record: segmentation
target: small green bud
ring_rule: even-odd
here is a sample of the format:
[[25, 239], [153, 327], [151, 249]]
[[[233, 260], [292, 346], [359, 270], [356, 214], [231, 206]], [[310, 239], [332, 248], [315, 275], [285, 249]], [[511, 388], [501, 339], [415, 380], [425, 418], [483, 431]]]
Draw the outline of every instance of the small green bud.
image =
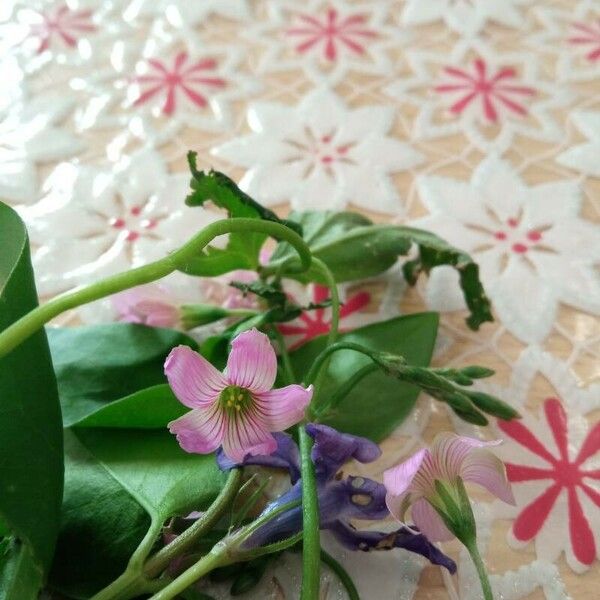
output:
[[506, 403], [501, 400], [483, 392], [468, 392], [468, 396], [475, 406], [486, 413], [504, 420], [510, 420], [516, 418], [520, 418], [520, 414], [516, 410]]
[[489, 423], [488, 419], [482, 414], [474, 408], [471, 408], [467, 411], [465, 411], [452, 407], [453, 412], [460, 418], [466, 422], [470, 423], [474, 425], [483, 426], [487, 426]]
[[495, 374], [494, 370], [482, 366], [472, 365], [460, 369], [461, 373], [470, 378], [475, 379], [487, 378]]

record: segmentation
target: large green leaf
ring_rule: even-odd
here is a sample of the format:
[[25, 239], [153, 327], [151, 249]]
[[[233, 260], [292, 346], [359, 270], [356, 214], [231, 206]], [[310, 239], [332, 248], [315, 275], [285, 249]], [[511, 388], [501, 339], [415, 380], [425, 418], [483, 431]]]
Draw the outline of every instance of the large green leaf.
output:
[[[388, 435], [408, 416], [414, 405], [419, 392], [415, 386], [402, 383], [380, 372], [374, 372], [363, 379], [348, 395], [335, 413], [323, 421], [342, 431], [367, 437], [375, 441], [380, 441]], [[410, 365], [427, 366], [430, 362], [437, 333], [438, 317], [436, 313], [420, 313], [401, 317], [366, 326], [340, 336], [340, 340], [352, 341], [376, 350], [402, 355]], [[319, 399], [325, 400], [362, 367], [370, 363], [370, 358], [351, 350], [341, 350], [333, 354], [326, 375], [323, 379]], [[328, 344], [327, 336], [318, 336], [290, 355], [297, 377], [304, 377], [315, 358]]]
[[173, 515], [184, 515], [193, 510], [205, 510], [218, 494], [226, 478], [216, 465], [214, 456], [189, 454], [181, 450], [174, 437], [166, 431], [99, 429], [78, 429], [67, 431], [66, 487], [62, 529], [52, 576], [52, 584], [62, 590], [78, 597], [85, 597], [107, 584], [123, 570], [132, 552], [142, 539], [151, 519], [161, 523]]
[[[238, 217], [262, 219], [284, 224], [301, 233], [299, 226], [292, 222], [279, 219], [275, 213], [263, 207], [239, 188], [234, 181], [221, 172], [211, 170], [207, 173], [198, 170], [196, 164], [196, 152], [188, 152], [188, 161], [192, 175], [191, 184], [191, 192], [186, 199], [188, 206], [201, 206], [207, 201], [212, 201], [219, 207], [227, 210], [229, 217]], [[184, 271], [190, 274], [205, 276], [215, 276], [237, 269], [245, 269], [254, 270], [258, 267], [260, 250], [267, 238], [266, 234], [256, 232], [230, 233], [227, 245], [223, 250], [210, 245], [202, 255], [186, 264]]]
[[47, 328], [56, 374], [65, 427], [75, 424], [117, 400], [146, 388], [165, 382], [163, 367], [165, 359], [172, 348], [180, 344], [197, 347], [192, 338], [176, 331], [125, 323], [68, 328]]
[[183, 415], [188, 410], [177, 400], [168, 384], [161, 384], [141, 390], [130, 395], [105, 405], [72, 425], [76, 427], [97, 428], [164, 429], [169, 422]]
[[[61, 420], [56, 384], [45, 332], [39, 331], [0, 360], [0, 520], [14, 537], [14, 541], [8, 546], [3, 560], [0, 589], [4, 590], [4, 597], [25, 600], [37, 597], [37, 588], [51, 562], [58, 530], [63, 483], [63, 458]], [[38, 305], [26, 231], [17, 214], [0, 202], [0, 332]], [[11, 578], [22, 578], [24, 573], [28, 573], [28, 585]]]
[[[375, 225], [367, 218], [356, 213], [346, 212], [292, 212], [290, 217], [301, 223], [303, 230], [303, 237], [315, 256], [324, 261], [332, 272], [338, 283], [362, 279], [376, 275], [390, 268], [396, 261], [398, 256], [405, 254], [410, 250], [411, 242], [405, 238], [397, 235], [393, 228], [382, 227]], [[271, 257], [270, 268], [279, 269], [285, 262], [287, 274], [292, 272], [298, 267], [297, 254], [288, 243], [280, 243]], [[292, 275], [303, 282], [313, 281], [326, 282], [319, 271], [312, 269], [306, 272]]]
[[[469, 327], [476, 330], [482, 322], [493, 320], [488, 299], [479, 278], [479, 268], [470, 256], [429, 232], [413, 228], [386, 224], [374, 225], [370, 220], [355, 213], [313, 212], [302, 212], [289, 215], [303, 226], [305, 240], [315, 255], [326, 263], [338, 283], [371, 277], [386, 270], [396, 262], [399, 256], [407, 254], [413, 244], [417, 246], [418, 258], [405, 264], [404, 272], [409, 283], [414, 284], [419, 274], [441, 265], [450, 265], [458, 271], [464, 296], [471, 313], [467, 320]], [[283, 268], [284, 273], [301, 281], [315, 280], [325, 284], [322, 274], [313, 270], [301, 273], [295, 273], [298, 269], [298, 260], [289, 244], [281, 242], [276, 249], [269, 265], [268, 272], [277, 272]]]

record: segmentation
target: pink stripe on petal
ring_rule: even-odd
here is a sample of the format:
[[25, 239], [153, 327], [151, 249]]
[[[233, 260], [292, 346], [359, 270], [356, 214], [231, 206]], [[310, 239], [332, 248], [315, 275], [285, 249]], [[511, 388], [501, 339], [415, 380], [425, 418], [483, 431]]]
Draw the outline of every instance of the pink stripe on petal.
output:
[[431, 446], [431, 453], [436, 467], [437, 475], [449, 480], [453, 479], [460, 475], [463, 463], [467, 457], [474, 449], [489, 446], [499, 445], [501, 441], [486, 442], [474, 438], [466, 437], [444, 432], [437, 434]]
[[241, 415], [236, 418], [228, 419], [227, 426], [222, 444], [224, 453], [235, 462], [242, 462], [245, 456], [249, 454], [254, 455], [268, 455], [273, 453], [277, 447], [277, 442], [270, 433], [263, 428], [261, 423], [252, 418], [250, 414], [246, 413], [245, 415]]
[[268, 391], [273, 387], [277, 371], [277, 360], [275, 352], [267, 336], [254, 328], [237, 336], [232, 343], [232, 350], [228, 358], [226, 374], [230, 384], [239, 386], [258, 394]]
[[283, 431], [302, 420], [304, 418], [305, 410], [311, 400], [313, 392], [313, 387], [305, 388], [300, 385], [295, 384], [261, 393], [255, 395], [256, 408], [269, 431], [274, 432]]
[[412, 519], [414, 523], [419, 529], [431, 542], [452, 540], [455, 536], [448, 529], [439, 515], [426, 499], [422, 498], [414, 503], [411, 510]]
[[187, 346], [178, 346], [171, 351], [165, 362], [164, 370], [171, 388], [181, 403], [191, 408], [198, 408], [205, 407], [215, 402], [219, 394], [228, 384], [225, 378], [210, 362]]
[[484, 449], [476, 449], [469, 454], [463, 461], [461, 471], [461, 476], [464, 481], [475, 483], [482, 486], [498, 498], [511, 505], [515, 505], [515, 501], [510, 483], [508, 481], [505, 467], [502, 461], [490, 452]]
[[186, 452], [204, 454], [211, 453], [221, 445], [225, 432], [226, 419], [224, 415], [216, 404], [207, 409], [195, 409], [168, 424], [169, 431], [176, 435], [178, 443]]

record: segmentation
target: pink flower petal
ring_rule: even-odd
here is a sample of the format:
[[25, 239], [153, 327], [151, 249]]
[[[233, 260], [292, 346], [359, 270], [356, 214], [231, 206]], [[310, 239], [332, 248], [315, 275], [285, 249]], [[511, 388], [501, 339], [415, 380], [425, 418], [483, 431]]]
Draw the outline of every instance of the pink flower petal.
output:
[[515, 501], [510, 483], [507, 478], [506, 468], [501, 460], [490, 452], [484, 449], [475, 449], [466, 457], [462, 464], [461, 473], [462, 480], [479, 484], [491, 493], [508, 504], [515, 505]]
[[302, 420], [304, 418], [305, 410], [311, 400], [313, 392], [313, 385], [306, 389], [300, 385], [295, 384], [281, 388], [272, 390], [255, 395], [256, 409], [260, 414], [268, 430], [272, 432], [279, 431], [283, 431]]
[[275, 352], [267, 336], [254, 328], [237, 336], [232, 343], [232, 350], [228, 359], [226, 372], [229, 383], [249, 390], [257, 394], [269, 391], [273, 386], [277, 371], [277, 361]]
[[259, 419], [258, 415], [249, 412], [236, 418], [228, 418], [224, 438], [222, 443], [224, 454], [236, 463], [242, 462], [247, 455], [270, 455], [277, 449], [277, 443], [275, 439], [266, 429]]
[[181, 403], [191, 408], [197, 408], [206, 407], [215, 402], [219, 394], [228, 385], [225, 377], [211, 364], [203, 357], [186, 346], [178, 346], [171, 351], [165, 362], [164, 370], [171, 388]]
[[224, 415], [216, 403], [212, 407], [205, 409], [195, 409], [168, 424], [170, 432], [176, 435], [178, 443], [186, 451], [192, 453], [207, 454], [213, 452], [221, 445], [225, 431], [225, 420]]
[[384, 484], [388, 493], [394, 495], [398, 495], [402, 494], [408, 490], [416, 473], [418, 472], [424, 460], [429, 453], [428, 449], [422, 449], [402, 463], [385, 471], [383, 475]]
[[468, 437], [462, 437], [452, 433], [443, 432], [436, 435], [431, 447], [431, 452], [434, 468], [431, 473], [432, 481], [437, 478], [451, 481], [461, 475], [461, 469], [463, 462], [474, 449], [489, 446], [499, 445], [502, 440], [487, 442]]
[[421, 532], [432, 542], [441, 541], [448, 541], [456, 537], [448, 529], [439, 515], [426, 499], [422, 498], [413, 503], [411, 511], [412, 519]]

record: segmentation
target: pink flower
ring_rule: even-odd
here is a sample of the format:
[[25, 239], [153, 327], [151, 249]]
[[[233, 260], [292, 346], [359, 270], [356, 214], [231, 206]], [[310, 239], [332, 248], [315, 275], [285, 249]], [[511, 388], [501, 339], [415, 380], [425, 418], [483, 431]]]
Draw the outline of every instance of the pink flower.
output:
[[177, 105], [178, 97], [186, 97], [197, 108], [205, 108], [209, 102], [207, 94], [215, 90], [221, 89], [226, 86], [226, 81], [215, 74], [219, 64], [212, 58], [203, 58], [190, 64], [189, 55], [185, 52], [180, 52], [175, 57], [171, 66], [157, 59], [152, 58], [147, 60], [151, 73], [137, 76], [134, 80], [140, 88], [139, 94], [132, 104], [136, 106], [146, 103], [157, 95], [164, 98], [162, 105], [162, 113], [169, 116], [175, 112]]
[[600, 452], [600, 422], [594, 426], [580, 445], [570, 438], [566, 413], [558, 398], [545, 399], [543, 407], [545, 417], [558, 451], [558, 455], [550, 449], [525, 425], [517, 421], [506, 422], [498, 421], [498, 427], [506, 434], [538, 459], [539, 466], [507, 463], [508, 480], [517, 484], [532, 482], [547, 481], [547, 487], [535, 498], [521, 510], [512, 527], [512, 533], [519, 542], [528, 542], [538, 535], [548, 520], [554, 507], [562, 493], [566, 493], [568, 512], [568, 528], [573, 555], [583, 566], [590, 566], [596, 558], [597, 550], [594, 538], [594, 529], [584, 511], [579, 495], [586, 495], [595, 507], [600, 507], [600, 494], [593, 486], [595, 481], [600, 480], [600, 469], [594, 468], [593, 457]]
[[175, 328], [180, 325], [180, 311], [173, 297], [159, 286], [150, 284], [136, 287], [117, 294], [111, 298], [112, 305], [117, 313], [119, 321], [149, 325], [155, 327]]
[[299, 42], [295, 51], [302, 54], [314, 48], [322, 47], [323, 55], [325, 59], [332, 62], [336, 60], [341, 50], [357, 55], [365, 54], [366, 42], [377, 37], [377, 33], [369, 28], [367, 24], [367, 16], [359, 14], [355, 14], [341, 18], [335, 9], [329, 8], [325, 16], [320, 19], [316, 16], [301, 14], [298, 18], [299, 24], [287, 30], [287, 36], [298, 38]]
[[181, 447], [188, 452], [207, 454], [222, 446], [225, 454], [233, 461], [240, 462], [248, 455], [269, 455], [277, 449], [277, 443], [271, 432], [281, 432], [303, 419], [305, 409], [312, 397], [312, 385], [307, 389], [295, 384], [272, 390], [277, 371], [277, 361], [275, 352], [266, 335], [253, 328], [234, 338], [225, 373], [221, 373], [204, 358], [186, 346], [180, 346], [172, 350], [165, 363], [165, 373], [173, 391], [181, 403], [193, 410], [169, 424], [170, 431], [175, 434]]
[[[303, 312], [296, 321], [288, 324], [279, 324], [278, 328], [282, 334], [292, 341], [289, 350], [294, 350], [315, 337], [329, 332], [331, 325], [331, 311], [324, 308], [317, 309]], [[340, 332], [348, 331], [347, 321], [350, 316], [361, 311], [371, 303], [371, 295], [367, 292], [361, 291], [347, 297], [340, 309]], [[328, 299], [330, 295], [328, 287], [315, 284], [312, 288], [312, 302], [318, 304]]]
[[520, 84], [516, 70], [511, 67], [504, 67], [492, 71], [483, 59], [477, 58], [474, 62], [472, 71], [455, 67], [447, 67], [443, 70], [449, 78], [448, 82], [442, 83], [434, 88], [436, 92], [450, 96], [451, 105], [449, 110], [455, 114], [461, 114], [471, 105], [475, 107], [480, 102], [483, 115], [488, 122], [495, 123], [499, 121], [499, 109], [501, 108], [524, 117], [528, 111], [522, 100], [536, 94], [535, 89]]
[[68, 47], [75, 47], [81, 34], [95, 31], [96, 27], [92, 21], [92, 10], [71, 10], [67, 5], [61, 5], [56, 8], [52, 9], [45, 13], [33, 13], [29, 37], [39, 39], [38, 53], [42, 53], [49, 48], [54, 38], [62, 40]]
[[404, 462], [384, 472], [384, 484], [387, 490], [386, 501], [389, 510], [397, 520], [404, 523], [406, 510], [411, 507], [412, 519], [421, 532], [431, 541], [445, 541], [455, 537], [445, 525], [435, 507], [444, 507], [435, 487], [435, 481], [439, 480], [456, 496], [456, 481], [459, 476], [463, 481], [477, 483], [505, 502], [514, 504], [514, 498], [510, 484], [507, 479], [504, 463], [484, 447], [498, 445], [502, 441], [485, 442], [448, 433], [441, 433], [436, 436], [430, 450], [422, 449]]
[[585, 58], [590, 61], [595, 61], [600, 60], [600, 19], [599, 19], [590, 23], [574, 23], [572, 27], [574, 31], [572, 36], [568, 40], [571, 44], [583, 46], [587, 47]]

